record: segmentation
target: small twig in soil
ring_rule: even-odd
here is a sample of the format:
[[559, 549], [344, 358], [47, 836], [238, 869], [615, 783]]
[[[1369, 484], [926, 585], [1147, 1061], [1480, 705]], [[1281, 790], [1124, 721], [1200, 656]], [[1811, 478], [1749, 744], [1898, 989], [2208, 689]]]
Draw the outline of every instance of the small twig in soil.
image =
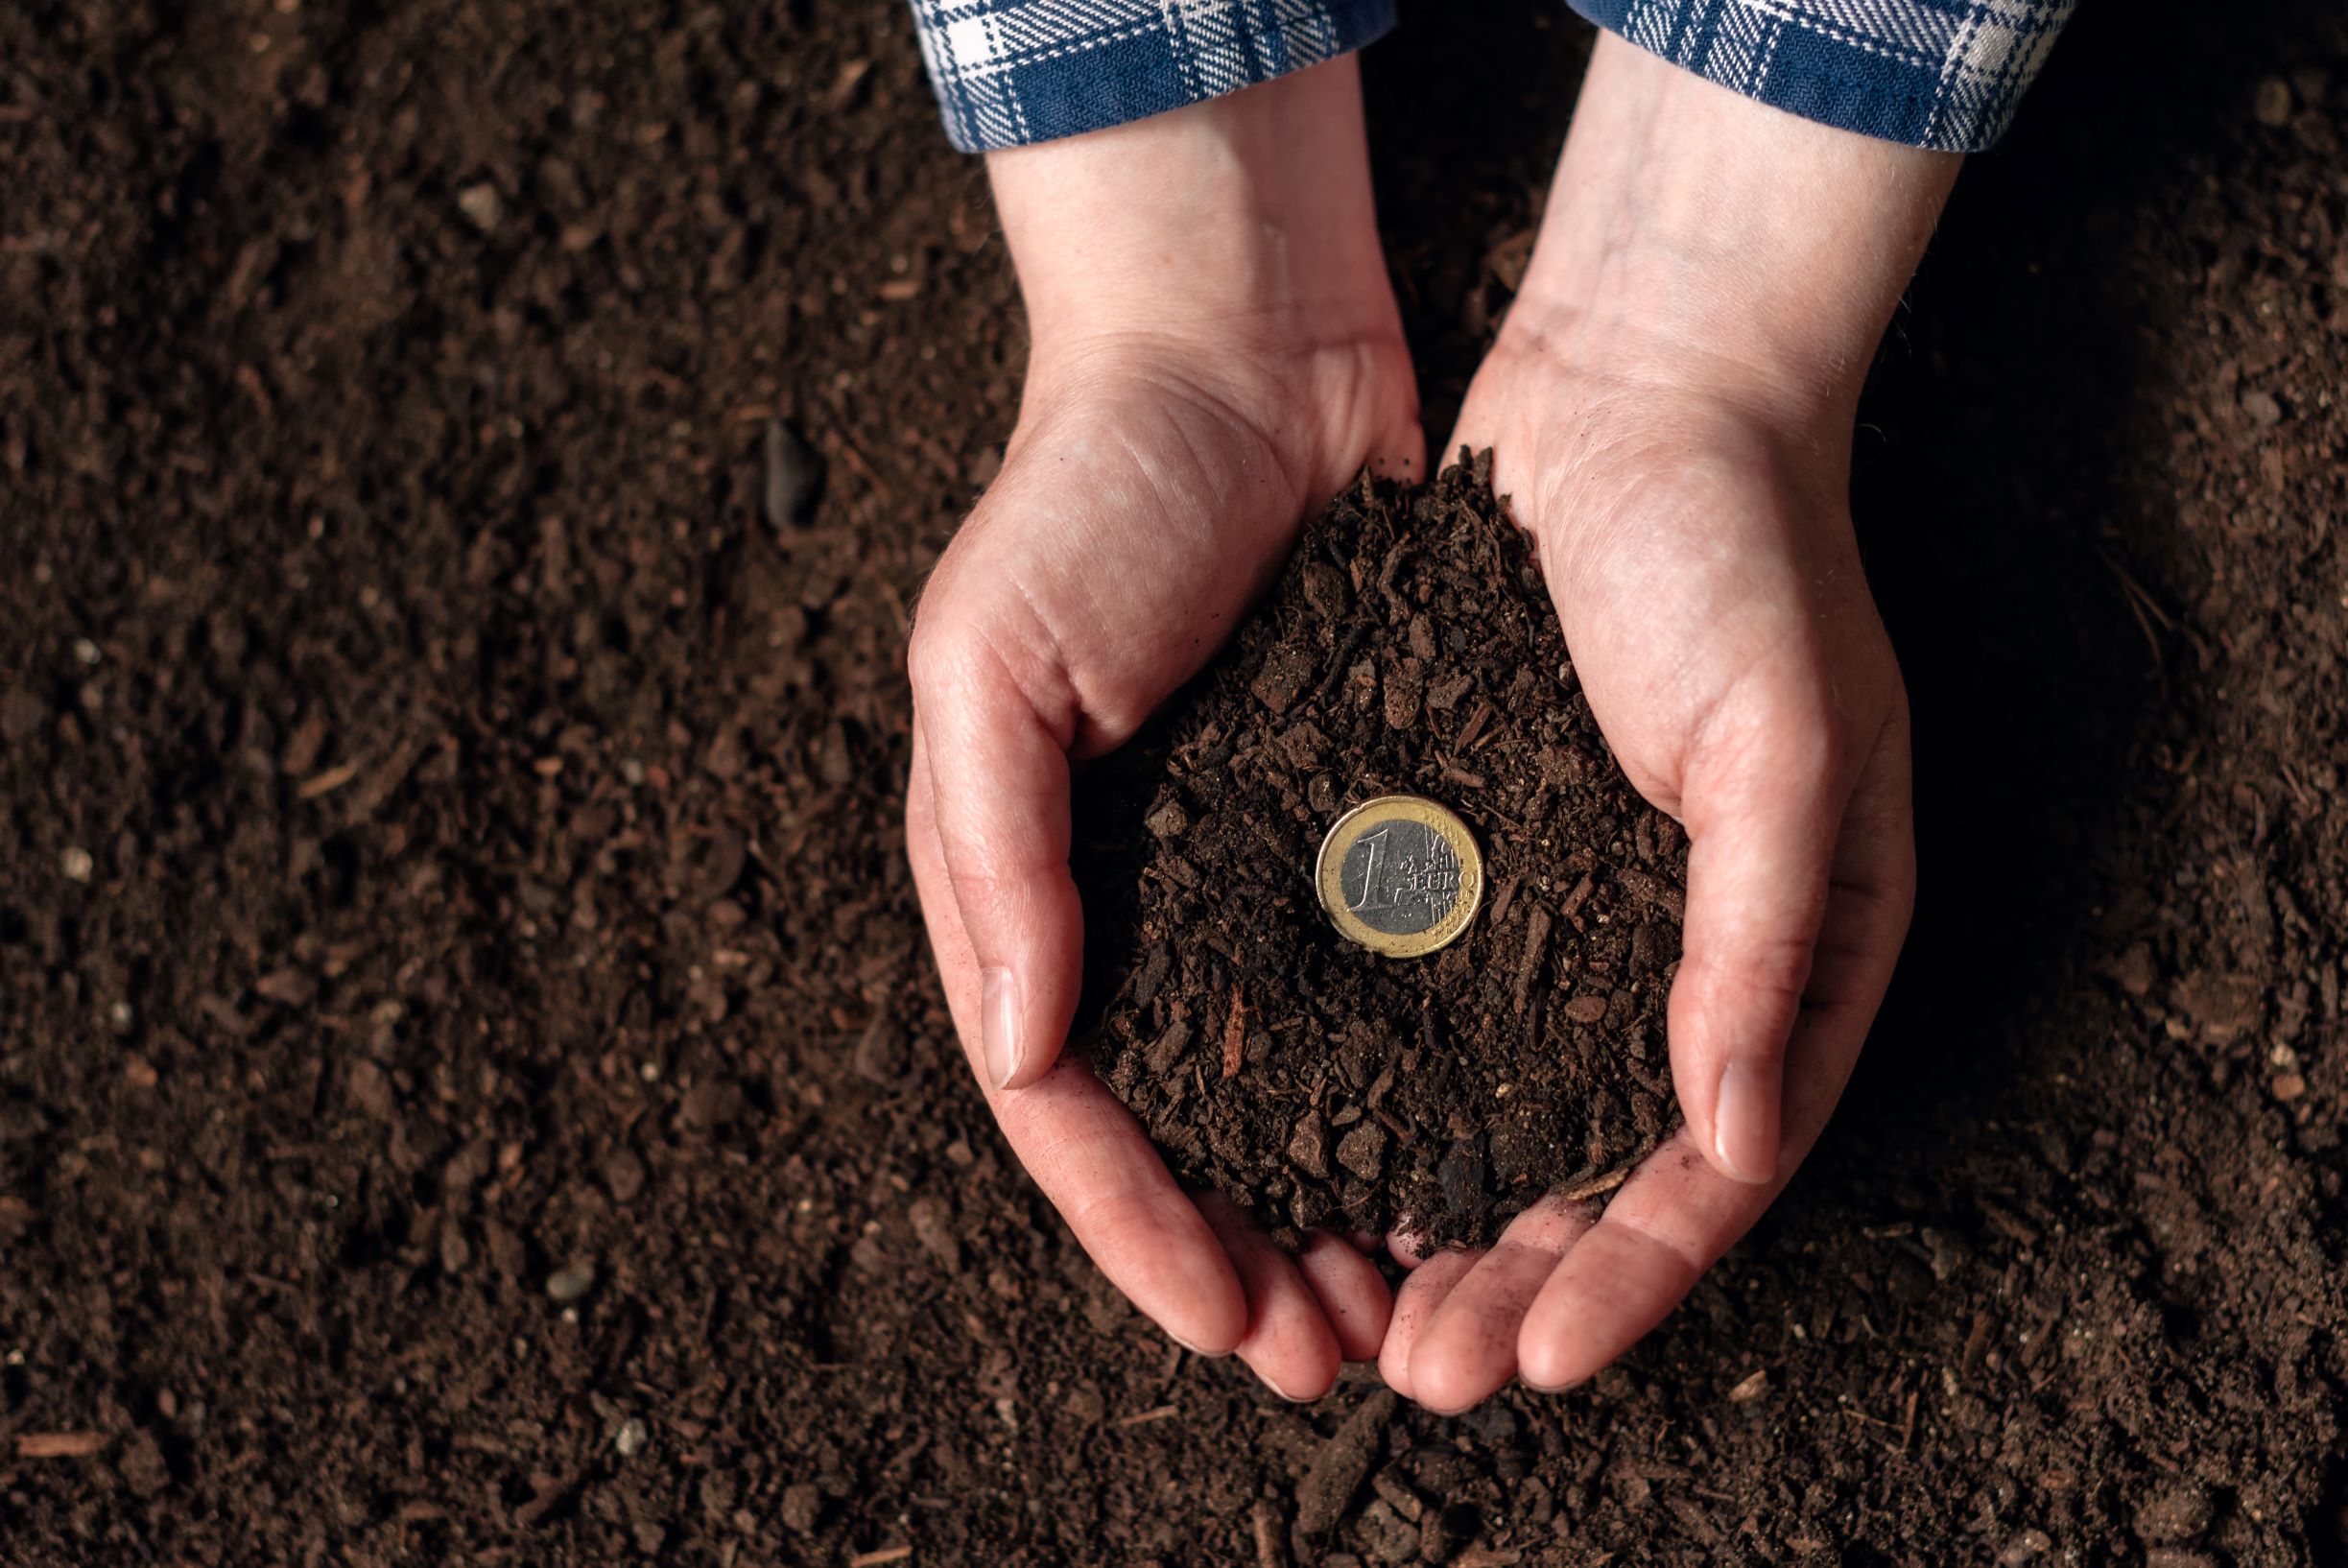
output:
[[1519, 1015], [1525, 1014], [1529, 1002], [1530, 991], [1544, 954], [1553, 924], [1552, 916], [1546, 909], [1536, 905], [1529, 915], [1527, 942], [1514, 978], [1513, 994], [1515, 1010]]
[[1135, 1414], [1119, 1418], [1111, 1424], [1121, 1429], [1127, 1429], [1171, 1418], [1178, 1413], [1178, 1406], [1172, 1404], [1165, 1404]]
[[345, 762], [323, 772], [302, 782], [296, 789], [297, 797], [305, 800], [317, 798], [347, 784], [357, 774], [358, 765], [354, 762]]
[[1578, 1201], [1603, 1195], [1622, 1185], [1635, 1168], [1638, 1161], [1633, 1160], [1594, 1177], [1567, 1188], [1557, 1195], [1563, 1201]]
[[2123, 596], [2146, 639], [2157, 670], [2165, 673], [2165, 658], [2151, 623], [2156, 620], [2164, 630], [2174, 633], [2175, 624], [2151, 597], [2108, 552], [2099, 547], [2097, 553], [2121, 585]]
[[65, 1459], [89, 1457], [103, 1450], [107, 1440], [106, 1434], [92, 1430], [23, 1433], [14, 1439], [15, 1455], [20, 1460]]
[[1283, 1535], [1278, 1512], [1269, 1502], [1259, 1498], [1251, 1509], [1250, 1524], [1258, 1568], [1289, 1568], [1291, 1560]]
[[914, 1549], [910, 1545], [901, 1545], [861, 1554], [849, 1558], [849, 1568], [877, 1568], [881, 1565], [903, 1561], [912, 1557]]
[[1237, 1076], [1243, 1063], [1245, 1038], [1245, 1004], [1239, 986], [1235, 982], [1232, 994], [1232, 1006], [1225, 1025], [1221, 1045], [1221, 1078], [1227, 1081]]

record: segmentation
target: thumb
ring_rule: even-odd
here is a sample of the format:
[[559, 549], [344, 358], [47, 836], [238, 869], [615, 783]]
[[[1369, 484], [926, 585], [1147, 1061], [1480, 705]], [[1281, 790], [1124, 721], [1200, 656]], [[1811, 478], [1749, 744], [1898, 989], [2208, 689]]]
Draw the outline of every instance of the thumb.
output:
[[1079, 897], [1068, 865], [1071, 831], [1069, 748], [1079, 709], [1075, 692], [1047, 653], [1049, 638], [1009, 641], [949, 605], [922, 617], [908, 652], [909, 674], [934, 783], [935, 815], [947, 878], [979, 971], [981, 1044], [985, 1075], [995, 1090], [1028, 1086], [1053, 1067], [1069, 1029], [1080, 988], [1082, 930]]
[[1668, 1027], [1675, 1084], [1697, 1146], [1721, 1174], [1746, 1183], [1767, 1184], [1779, 1174], [1784, 1058], [1802, 1004], [1828, 899], [1836, 828], [1843, 808], [1823, 731], [1790, 724], [1763, 746], [1746, 748], [1716, 777], [1693, 772], [1682, 801], [1691, 843], [1682, 962], [1670, 998]]

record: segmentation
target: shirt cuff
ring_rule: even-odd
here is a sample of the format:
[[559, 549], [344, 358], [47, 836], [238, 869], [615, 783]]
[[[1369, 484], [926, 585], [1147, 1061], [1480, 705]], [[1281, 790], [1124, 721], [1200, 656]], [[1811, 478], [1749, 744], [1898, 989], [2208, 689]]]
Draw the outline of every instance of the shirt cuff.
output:
[[1358, 49], [1394, 25], [1394, 0], [912, 0], [919, 40], [949, 139], [962, 152], [987, 152], [1101, 130], [1220, 96]]
[[1838, 128], [1923, 149], [1965, 153], [1986, 149], [2002, 134], [2074, 8], [2075, 0], [1571, 0], [1585, 18], [1672, 62], [1759, 102]]

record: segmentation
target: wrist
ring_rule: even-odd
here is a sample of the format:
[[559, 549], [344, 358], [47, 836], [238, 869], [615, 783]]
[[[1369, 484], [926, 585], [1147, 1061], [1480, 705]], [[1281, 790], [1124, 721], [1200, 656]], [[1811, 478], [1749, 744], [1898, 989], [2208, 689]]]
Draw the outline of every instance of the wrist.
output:
[[1401, 334], [1376, 230], [1356, 62], [1347, 57], [1229, 95], [1102, 131], [987, 155], [989, 174], [1029, 316], [1035, 373], [1119, 344], [1159, 349], [1209, 348], [1223, 356], [1262, 349], [1293, 350]]
[[1579, 380], [1713, 398], [1767, 423], [1815, 439], [1846, 435], [1874, 349], [1921, 254], [1962, 159], [1859, 136], [1757, 104], [1606, 34], [1595, 53], [1530, 268], [1504, 330], [1504, 349], [1552, 358]]

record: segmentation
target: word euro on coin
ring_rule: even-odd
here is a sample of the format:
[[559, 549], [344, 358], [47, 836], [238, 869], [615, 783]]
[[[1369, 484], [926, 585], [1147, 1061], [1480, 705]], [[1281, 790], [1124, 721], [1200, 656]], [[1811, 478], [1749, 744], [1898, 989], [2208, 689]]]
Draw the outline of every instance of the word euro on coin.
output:
[[1322, 843], [1314, 875], [1319, 901], [1336, 929], [1348, 939], [1389, 958], [1411, 958], [1436, 951], [1460, 937], [1481, 905], [1484, 880], [1482, 854], [1467, 824], [1447, 807], [1425, 797], [1399, 795], [1375, 797], [1348, 811], [1332, 825]]

